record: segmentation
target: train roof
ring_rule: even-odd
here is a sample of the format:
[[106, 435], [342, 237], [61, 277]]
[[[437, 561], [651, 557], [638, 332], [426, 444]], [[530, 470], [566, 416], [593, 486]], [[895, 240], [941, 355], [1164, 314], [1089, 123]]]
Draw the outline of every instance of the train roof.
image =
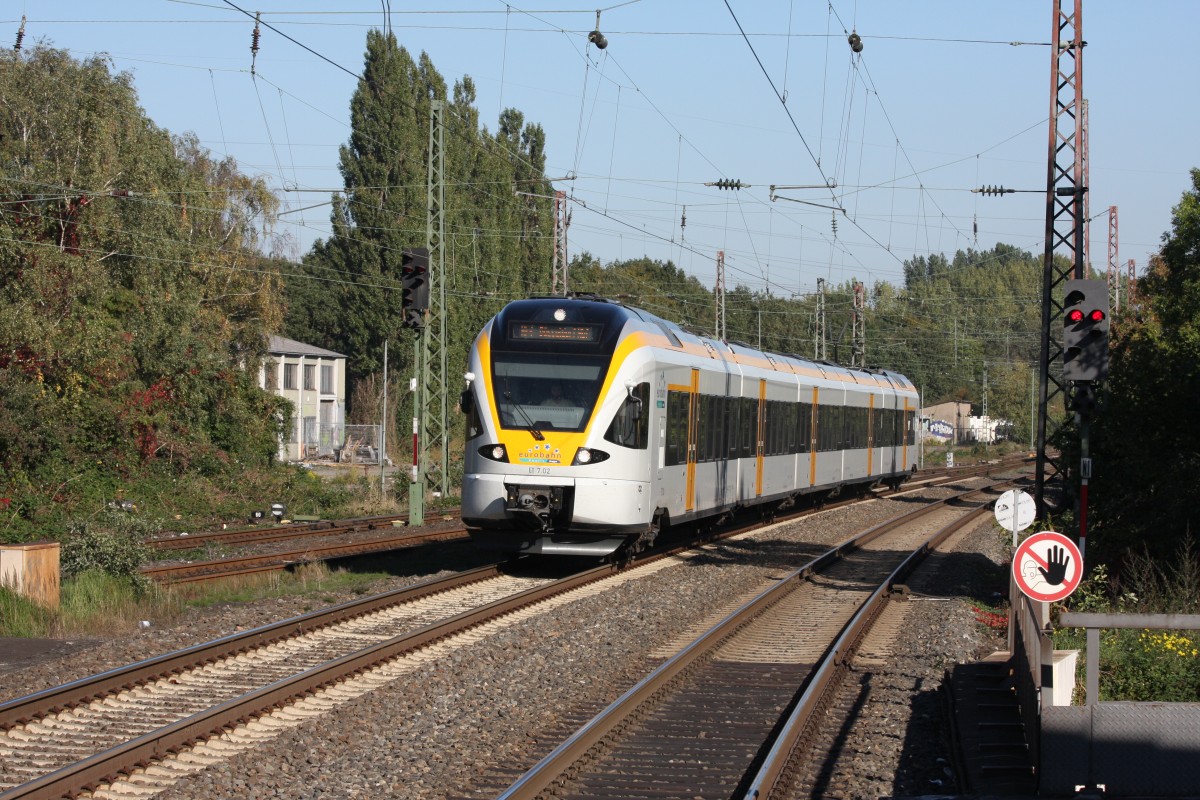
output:
[[[564, 308], [569, 313], [583, 311], [591, 303], [604, 305], [603, 315], [615, 321], [622, 318], [626, 321], [634, 320], [665, 335], [676, 348], [690, 343], [734, 356], [739, 355], [766, 360], [775, 364], [784, 363], [794, 368], [818, 370], [828, 378], [857, 383], [857, 374], [883, 377], [896, 387], [915, 391], [915, 386], [906, 376], [891, 370], [840, 365], [824, 360], [809, 359], [795, 354], [779, 354], [759, 349], [745, 343], [706, 337], [688, 331], [678, 324], [640, 308], [593, 294], [575, 293], [569, 296], [539, 295], [513, 304], [526, 304], [541, 301], [554, 301], [554, 308]], [[553, 313], [548, 303], [546, 315]]]

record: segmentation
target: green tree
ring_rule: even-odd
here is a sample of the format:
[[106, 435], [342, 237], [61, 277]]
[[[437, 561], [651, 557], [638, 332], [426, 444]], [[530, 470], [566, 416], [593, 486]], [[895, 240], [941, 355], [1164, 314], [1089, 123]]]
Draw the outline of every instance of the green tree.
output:
[[279, 284], [257, 251], [268, 237], [275, 200], [262, 183], [241, 176], [232, 160], [216, 161], [190, 137], [174, 138], [144, 117], [128, 74], [113, 75], [102, 57], [75, 62], [68, 53], [42, 45], [26, 53], [0, 54], [0, 158], [4, 179], [0, 200], [0, 495], [11, 513], [0, 522], [0, 536], [22, 539], [74, 513], [92, 511], [120, 485], [150, 474], [177, 475], [188, 469], [219, 473], [232, 464], [267, 464], [277, 450], [281, 409], [272, 397], [256, 387], [255, 371], [279, 314], [271, 299]]
[[1200, 485], [1195, 478], [1200, 467], [1200, 442], [1193, 408], [1200, 386], [1200, 169], [1192, 169], [1192, 186], [1172, 212], [1172, 230], [1163, 236], [1163, 246], [1140, 281], [1132, 309], [1127, 305], [1114, 321], [1109, 377], [1093, 427], [1092, 452], [1094, 463], [1091, 498], [1093, 507], [1091, 544], [1104, 559], [1112, 560], [1145, 544], [1153, 555], [1166, 559], [1179, 550], [1182, 540], [1196, 537]]

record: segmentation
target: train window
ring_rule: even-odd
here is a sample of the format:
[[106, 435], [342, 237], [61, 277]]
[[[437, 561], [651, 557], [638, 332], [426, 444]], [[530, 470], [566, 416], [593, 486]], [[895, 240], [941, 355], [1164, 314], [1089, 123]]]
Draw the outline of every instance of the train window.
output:
[[852, 407], [846, 409], [847, 449], [865, 449], [868, 445], [868, 415], [869, 409], [864, 407]]
[[823, 405], [819, 407], [818, 434], [818, 450], [826, 452], [842, 449], [845, 436], [845, 409], [841, 406]]
[[469, 402], [469, 407], [467, 411], [465, 425], [466, 439], [470, 440], [482, 434], [483, 432], [483, 427], [479, 413], [477, 402]]
[[796, 442], [794, 452], [801, 453], [809, 453], [812, 430], [812, 404], [800, 402], [796, 406], [797, 411], [796, 426]]
[[650, 389], [647, 381], [634, 387], [632, 394], [622, 403], [604, 436], [605, 440], [621, 446], [636, 449], [647, 449], [648, 439], [650, 407], [649, 402]]
[[496, 406], [502, 427], [508, 429], [542, 429], [582, 431], [590, 418], [597, 399], [607, 365], [607, 357], [582, 354], [506, 352], [493, 352], [493, 382]]
[[728, 449], [727, 440], [727, 411], [728, 405], [727, 398], [720, 396], [714, 396], [712, 405], [713, 421], [713, 432], [711, 456], [713, 460], [724, 460]]
[[701, 451], [698, 461], [713, 461], [721, 457], [723, 447], [722, 434], [723, 425], [720, 413], [721, 398], [714, 395], [703, 395], [702, 398], [700, 425], [701, 425], [699, 442]]
[[740, 398], [727, 397], [725, 401], [727, 416], [726, 442], [728, 454], [728, 458], [732, 459], [740, 457], [741, 418], [742, 408]]
[[[779, 401], [770, 401], [768, 405], [768, 425], [770, 433], [770, 455], [780, 455], [788, 453], [788, 437], [789, 427], [787, 423], [789, 415], [793, 412], [790, 405]], [[793, 430], [795, 426], [790, 426]]]
[[667, 421], [665, 457], [664, 462], [667, 467], [686, 463], [687, 457], [687, 445], [689, 402], [689, 393], [677, 391], [668, 391], [667, 408]]
[[755, 455], [755, 437], [757, 426], [757, 401], [750, 398], [740, 398], [741, 411], [740, 415], [741, 429], [741, 438], [740, 457], [747, 458]]

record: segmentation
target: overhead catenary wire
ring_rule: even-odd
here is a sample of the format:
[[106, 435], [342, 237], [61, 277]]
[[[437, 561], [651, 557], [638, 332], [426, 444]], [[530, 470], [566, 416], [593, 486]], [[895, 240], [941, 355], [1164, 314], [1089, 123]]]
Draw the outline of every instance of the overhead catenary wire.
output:
[[[613, 216], [621, 216], [631, 222], [632, 225], [636, 225], [637, 229], [641, 231], [641, 235], [646, 234], [647, 225], [653, 225], [654, 223], [650, 222], [649, 217], [643, 216], [640, 219], [628, 216], [630, 215], [623, 210], [612, 209]], [[749, 217], [754, 215], [755, 211], [751, 206], [745, 203], [739, 203], [739, 211], [743, 218]], [[700, 234], [704, 229], [701, 217], [695, 217], [689, 220], [692, 224], [692, 228], [697, 231], [697, 240]], [[707, 252], [707, 248], [701, 246], [696, 253], [698, 258], [710, 258], [710, 253]], [[511, 8], [507, 5], [506, 5], [497, 12], [505, 14], [505, 20], [509, 19], [511, 13]], [[677, 143], [682, 137], [682, 131], [689, 129], [679, 125], [677, 128]], [[954, 219], [946, 215], [943, 220], [943, 224], [954, 224]], [[276, 153], [276, 163], [274, 167], [277, 172], [281, 172], [280, 161]], [[616, 84], [619, 93], [622, 89], [624, 84], [620, 84]], [[484, 142], [483, 144], [489, 148], [494, 145], [491, 143]], [[673, 229], [673, 222], [672, 224], [672, 228], [660, 228], [657, 230], [668, 230]], [[694, 204], [695, 209], [700, 209], [700, 204]], [[611, 168], [608, 172], [608, 176], [612, 177], [612, 171]], [[788, 36], [786, 41], [791, 42], [792, 37]], [[779, 216], [780, 221], [786, 217], [786, 215]], [[890, 245], [890, 240], [886, 249], [893, 249]], [[894, 216], [894, 209], [893, 214], [887, 217], [891, 220]], [[847, 245], [848, 242], [842, 241], [840, 245]], [[764, 283], [770, 285], [769, 277]], [[674, 222], [678, 222], [678, 215], [676, 215]], [[827, 41], [832, 40], [833, 37], [827, 37]], [[768, 209], [769, 212], [774, 214], [774, 210]], [[863, 219], [870, 218], [860, 216], [859, 219]], [[763, 265], [757, 268], [763, 271]], [[893, 183], [893, 192], [895, 192], [895, 184]], [[751, 34], [751, 37], [757, 37], [755, 34]], [[670, 235], [668, 235], [666, 240], [670, 240]], [[854, 258], [850, 255], [847, 255], [847, 258]], [[801, 219], [805, 219], [805, 217], [795, 217]], [[765, 272], [763, 277], [768, 277]], [[295, 162], [295, 158], [293, 155], [293, 163]], [[893, 173], [893, 181], [896, 179]], [[751, 266], [751, 272], [755, 268]], [[750, 258], [754, 257], [751, 252]], [[228, 144], [225, 145], [228, 151]], [[802, 228], [804, 228], [805, 224], [802, 224]], [[699, 243], [703, 246], [703, 241]], [[845, 193], [842, 197], [846, 198]], [[689, 200], [689, 205], [693, 205], [692, 204]], [[917, 170], [913, 170], [913, 172], [917, 172]], [[899, 248], [897, 252], [901, 252]], [[378, 13], [378, 11], [372, 13]], [[290, 147], [290, 141], [288, 145]], [[678, 206], [678, 200], [676, 205]]]

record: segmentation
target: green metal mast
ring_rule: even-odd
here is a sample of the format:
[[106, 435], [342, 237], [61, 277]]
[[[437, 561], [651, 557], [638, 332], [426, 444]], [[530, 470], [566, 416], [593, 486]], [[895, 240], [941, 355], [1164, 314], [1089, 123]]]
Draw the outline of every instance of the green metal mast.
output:
[[432, 99], [431, 105], [427, 202], [427, 246], [429, 251], [430, 297], [430, 312], [421, 337], [424, 354], [421, 362], [423, 466], [428, 488], [435, 497], [446, 497], [450, 490], [448, 474], [448, 416], [447, 371], [448, 334], [446, 299], [446, 263], [444, 210], [445, 190], [444, 135], [444, 100]]

